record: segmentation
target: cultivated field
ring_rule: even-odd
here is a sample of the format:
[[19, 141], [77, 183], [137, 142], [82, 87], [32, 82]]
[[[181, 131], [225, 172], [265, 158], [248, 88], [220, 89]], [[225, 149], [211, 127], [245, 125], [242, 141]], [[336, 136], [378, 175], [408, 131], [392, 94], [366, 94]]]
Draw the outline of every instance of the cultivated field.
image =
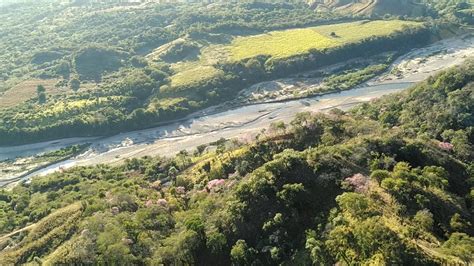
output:
[[266, 55], [276, 59], [282, 59], [301, 54], [307, 53], [311, 50], [322, 50], [342, 46], [349, 43], [354, 43], [371, 37], [386, 36], [402, 30], [406, 27], [416, 27], [421, 26], [421, 23], [409, 21], [395, 20], [381, 21], [363, 21], [336, 24], [313, 27], [268, 32], [268, 33], [250, 36], [243, 36], [234, 38], [229, 44], [211, 44], [202, 48], [200, 54], [196, 60], [183, 62], [172, 66], [176, 73], [171, 79], [171, 83], [172, 87], [186, 86], [215, 76], [221, 73], [212, 66], [217, 62], [237, 61], [254, 57], [261, 55]]
[[240, 60], [255, 57], [261, 55], [269, 55], [275, 58], [284, 58], [307, 52], [311, 49], [323, 49], [337, 46], [339, 43], [336, 39], [325, 37], [311, 28], [307, 28], [303, 29], [295, 29], [283, 31], [277, 31], [262, 35], [258, 35], [250, 37], [241, 37], [234, 40], [229, 48], [231, 52], [232, 60]]
[[261, 35], [257, 35], [252, 37], [241, 37], [234, 39], [229, 48], [231, 52], [232, 60], [240, 60], [253, 57], [260, 55], [269, 55], [273, 58], [281, 58], [290, 57], [299, 54], [308, 52], [312, 49], [320, 50], [344, 45], [348, 43], [354, 43], [370, 37], [385, 36], [389, 35], [406, 27], [415, 27], [420, 24], [415, 22], [396, 20], [388, 21], [362, 21], [328, 25], [313, 27], [302, 29], [294, 29], [282, 31], [276, 31]]
[[[38, 85], [42, 85], [45, 87], [47, 96], [65, 94], [69, 94], [74, 93], [70, 88], [66, 87], [56, 87], [56, 84], [61, 80], [57, 79], [28, 79], [16, 85], [10, 89], [0, 94], [0, 109], [5, 108], [12, 107], [19, 104], [31, 99], [37, 97], [37, 92], [36, 90]], [[91, 90], [96, 89], [96, 84], [92, 83], [86, 83], [81, 85], [80, 91]]]
[[317, 32], [327, 37], [331, 38], [331, 33], [334, 32], [336, 36], [332, 38], [336, 39], [340, 44], [351, 42], [356, 42], [365, 39], [369, 37], [386, 36], [391, 34], [397, 31], [401, 31], [406, 27], [418, 27], [422, 24], [418, 22], [409, 21], [395, 20], [391, 20], [387, 21], [363, 21], [337, 24], [320, 26], [312, 28]]
[[2, 94], [0, 92], [0, 108], [6, 108], [11, 107], [30, 99], [37, 96], [36, 89], [38, 85], [42, 85], [45, 87], [47, 95], [54, 94], [61, 94], [61, 89], [55, 87], [55, 85], [59, 80], [54, 79], [46, 80], [35, 79], [31, 79], [22, 82], [13, 87]]

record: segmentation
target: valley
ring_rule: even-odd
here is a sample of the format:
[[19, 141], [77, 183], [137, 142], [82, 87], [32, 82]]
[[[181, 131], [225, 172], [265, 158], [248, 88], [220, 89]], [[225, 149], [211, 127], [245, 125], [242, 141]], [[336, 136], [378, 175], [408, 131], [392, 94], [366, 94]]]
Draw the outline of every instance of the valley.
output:
[[192, 0], [0, 0], [0, 265], [214, 265], [218, 266], [323, 265], [474, 265], [474, 0], [258, 0], [246, 1]]
[[[291, 122], [297, 112], [324, 112], [334, 108], [339, 108], [345, 110], [359, 103], [364, 102], [406, 89], [416, 82], [421, 81], [441, 70], [461, 64], [474, 55], [474, 39], [470, 34], [460, 37], [440, 41], [424, 48], [415, 49], [395, 60], [387, 72], [351, 90], [303, 99], [283, 101], [272, 103], [251, 104], [226, 110], [227, 103], [209, 108], [190, 115], [181, 121], [164, 126], [138, 131], [130, 132], [104, 138], [70, 139], [34, 144], [30, 150], [29, 146], [7, 147], [0, 147], [0, 159], [4, 160], [18, 157], [31, 156], [75, 144], [90, 144], [86, 151], [70, 159], [46, 167], [25, 176], [20, 174], [22, 180], [26, 180], [37, 175], [42, 175], [76, 166], [82, 166], [100, 164], [118, 164], [128, 159], [146, 156], [174, 155], [182, 150], [192, 150], [201, 145], [205, 145], [223, 138], [230, 139], [250, 140], [275, 121]], [[287, 86], [296, 86], [301, 83], [301, 78], [263, 82], [264, 87], [271, 83], [283, 83]], [[19, 178], [9, 175], [0, 181], [1, 186], [18, 182]], [[303, 83], [306, 87], [312, 84]]]

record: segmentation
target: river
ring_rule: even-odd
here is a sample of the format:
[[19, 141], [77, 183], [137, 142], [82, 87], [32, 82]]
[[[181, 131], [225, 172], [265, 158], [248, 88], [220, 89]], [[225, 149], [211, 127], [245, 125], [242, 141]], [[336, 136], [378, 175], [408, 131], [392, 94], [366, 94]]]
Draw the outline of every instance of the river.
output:
[[[331, 93], [326, 95], [291, 101], [250, 105], [216, 113], [209, 109], [190, 115], [189, 119], [164, 126], [119, 134], [114, 136], [99, 138], [72, 138], [27, 145], [0, 148], [0, 160], [24, 156], [30, 156], [47, 151], [54, 150], [74, 144], [91, 143], [91, 147], [83, 153], [73, 158], [35, 171], [26, 176], [22, 176], [20, 180], [26, 180], [37, 175], [44, 175], [58, 170], [75, 166], [92, 165], [101, 163], [116, 164], [121, 162], [128, 158], [146, 156], [170, 156], [182, 150], [190, 150], [202, 144], [206, 144], [222, 138], [239, 138], [245, 140], [251, 139], [263, 129], [268, 127], [274, 121], [290, 122], [296, 113], [308, 111], [315, 112], [328, 110], [334, 108], [347, 109], [359, 103], [366, 102], [385, 95], [401, 91], [443, 69], [462, 64], [466, 60], [474, 55], [474, 38], [470, 35], [441, 41], [427, 47], [416, 49], [396, 60], [389, 71], [356, 88], [338, 93]], [[0, 188], [14, 181], [8, 180], [0, 180]]]

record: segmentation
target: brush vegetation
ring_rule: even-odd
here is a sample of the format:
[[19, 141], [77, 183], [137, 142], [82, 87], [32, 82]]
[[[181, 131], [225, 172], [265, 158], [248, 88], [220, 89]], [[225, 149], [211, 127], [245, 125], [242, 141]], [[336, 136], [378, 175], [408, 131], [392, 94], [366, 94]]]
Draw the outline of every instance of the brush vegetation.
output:
[[474, 261], [473, 215], [473, 100], [474, 65], [470, 63], [436, 75], [403, 93], [390, 96], [355, 108], [348, 112], [334, 110], [327, 114], [300, 113], [290, 124], [276, 122], [252, 141], [222, 140], [210, 144], [215, 150], [201, 146], [193, 152], [183, 151], [173, 158], [148, 157], [132, 159], [119, 166], [79, 167], [31, 180], [8, 191], [0, 191], [0, 264], [116, 264], [271, 265], [393, 264], [404, 265], [440, 265], [469, 264]]

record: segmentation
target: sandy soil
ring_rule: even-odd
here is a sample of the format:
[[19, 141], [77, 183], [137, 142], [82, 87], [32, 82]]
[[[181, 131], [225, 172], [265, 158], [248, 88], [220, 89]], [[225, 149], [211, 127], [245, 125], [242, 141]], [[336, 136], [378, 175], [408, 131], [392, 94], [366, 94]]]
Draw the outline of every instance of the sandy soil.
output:
[[447, 68], [462, 64], [468, 57], [472, 57], [474, 54], [474, 36], [470, 34], [460, 37], [452, 38], [437, 42], [423, 49], [416, 49], [396, 60], [390, 70], [390, 72], [374, 80], [369, 84], [377, 84], [381, 82], [386, 83], [397, 83], [401, 81], [406, 82], [418, 82], [427, 78], [435, 73]]
[[257, 83], [245, 89], [240, 92], [238, 98], [234, 101], [239, 104], [260, 103], [296, 99], [308, 97], [308, 95], [315, 95], [322, 92], [326, 85], [324, 79], [334, 74], [340, 73], [343, 68], [348, 64], [353, 63], [364, 63], [375, 64], [377, 61], [373, 58], [368, 59], [362, 58], [357, 58], [346, 62], [335, 64], [290, 76], [291, 77]]

